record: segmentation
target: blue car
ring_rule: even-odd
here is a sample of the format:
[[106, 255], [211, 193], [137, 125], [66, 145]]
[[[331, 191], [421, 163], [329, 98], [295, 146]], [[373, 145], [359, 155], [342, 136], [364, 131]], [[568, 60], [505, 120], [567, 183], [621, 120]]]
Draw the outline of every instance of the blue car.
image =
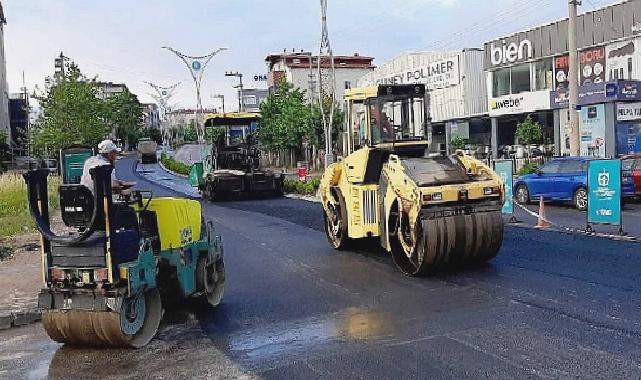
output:
[[[541, 196], [547, 201], [571, 202], [577, 209], [582, 211], [587, 209], [588, 202], [587, 185], [587, 179], [588, 161], [592, 158], [582, 157], [566, 157], [554, 159], [540, 167], [536, 173], [518, 177], [514, 184], [514, 197], [518, 203], [524, 204], [538, 200]], [[635, 190], [632, 177], [622, 173], [622, 198], [634, 197]]]

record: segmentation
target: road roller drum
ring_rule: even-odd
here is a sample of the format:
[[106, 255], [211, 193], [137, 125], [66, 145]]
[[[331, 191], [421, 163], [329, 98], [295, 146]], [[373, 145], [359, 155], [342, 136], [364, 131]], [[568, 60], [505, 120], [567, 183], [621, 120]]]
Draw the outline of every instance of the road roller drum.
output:
[[212, 223], [203, 219], [200, 202], [185, 199], [154, 197], [152, 193], [139, 191], [115, 195], [111, 187], [111, 165], [103, 165], [90, 170], [95, 185], [92, 190], [75, 183], [63, 183], [59, 189], [62, 218], [71, 233], [57, 234], [52, 230], [49, 219], [47, 182], [48, 170], [32, 170], [23, 175], [27, 184], [29, 206], [37, 227], [42, 236], [42, 268], [43, 286], [38, 298], [44, 329], [54, 341], [73, 345], [139, 348], [149, 343], [156, 334], [163, 315], [163, 302], [199, 297], [214, 307], [222, 302], [225, 279], [222, 240], [216, 234]]
[[504, 227], [501, 211], [504, 201], [504, 185], [502, 179], [485, 163], [459, 151], [449, 155], [444, 152], [431, 152], [427, 107], [427, 95], [424, 84], [410, 85], [380, 85], [347, 90], [345, 96], [348, 133], [348, 154], [340, 161], [328, 166], [321, 180], [319, 193], [325, 213], [325, 230], [328, 241], [334, 249], [344, 249], [360, 239], [378, 238], [382, 247], [390, 253], [395, 263], [404, 274], [414, 276], [429, 275], [442, 269], [466, 266], [487, 262], [497, 255], [502, 245]]

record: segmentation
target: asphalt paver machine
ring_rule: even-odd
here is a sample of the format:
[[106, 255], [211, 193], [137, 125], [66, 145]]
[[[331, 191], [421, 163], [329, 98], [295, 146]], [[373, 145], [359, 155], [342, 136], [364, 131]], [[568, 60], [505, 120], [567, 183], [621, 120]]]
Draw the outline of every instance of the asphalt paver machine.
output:
[[32, 170], [23, 174], [27, 185], [30, 210], [41, 236], [42, 256], [41, 268], [44, 286], [39, 294], [38, 303], [42, 313], [42, 323], [48, 335], [57, 342], [79, 345], [123, 347], [141, 347], [147, 344], [157, 332], [163, 313], [163, 303], [188, 298], [202, 298], [215, 307], [221, 302], [224, 292], [225, 277], [222, 242], [212, 224], [204, 221], [199, 202], [187, 199], [155, 197], [150, 192], [134, 191], [126, 195], [114, 195], [111, 185], [111, 164], [91, 169], [95, 188], [90, 189], [78, 184], [63, 183], [59, 188], [60, 209], [65, 233], [55, 232], [49, 217], [48, 170]]
[[501, 211], [504, 200], [504, 185], [500, 177], [484, 163], [458, 151], [450, 156], [429, 153], [430, 133], [427, 117], [427, 101], [424, 84], [411, 85], [381, 85], [347, 90], [345, 96], [347, 116], [348, 153], [343, 160], [328, 167], [323, 175], [319, 191], [325, 213], [325, 229], [329, 243], [334, 249], [345, 249], [356, 239], [377, 238], [384, 249], [390, 252], [396, 265], [407, 275], [426, 275], [443, 268], [484, 262], [493, 258], [498, 252], [502, 244], [504, 226]]
[[193, 186], [197, 186], [204, 199], [215, 201], [231, 197], [276, 196], [282, 195], [283, 189], [284, 175], [262, 167], [260, 161], [260, 151], [257, 141], [254, 136], [260, 117], [257, 113], [239, 112], [241, 113], [210, 114], [206, 122], [205, 128], [224, 128], [224, 133], [219, 135], [217, 140], [213, 142], [211, 151], [206, 154], [201, 165], [194, 165], [190, 174], [190, 181]]

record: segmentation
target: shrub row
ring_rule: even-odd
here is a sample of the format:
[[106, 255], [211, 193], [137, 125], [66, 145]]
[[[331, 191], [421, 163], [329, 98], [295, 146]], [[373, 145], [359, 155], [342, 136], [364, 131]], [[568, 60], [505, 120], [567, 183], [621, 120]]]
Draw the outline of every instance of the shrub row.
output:
[[161, 156], [161, 162], [165, 168], [175, 173], [185, 175], [189, 175], [191, 168], [191, 166], [175, 160], [164, 153]]
[[306, 182], [302, 182], [298, 180], [294, 179], [285, 179], [284, 184], [284, 189], [285, 193], [291, 193], [303, 195], [315, 195], [318, 188], [320, 184], [320, 178], [312, 178]]

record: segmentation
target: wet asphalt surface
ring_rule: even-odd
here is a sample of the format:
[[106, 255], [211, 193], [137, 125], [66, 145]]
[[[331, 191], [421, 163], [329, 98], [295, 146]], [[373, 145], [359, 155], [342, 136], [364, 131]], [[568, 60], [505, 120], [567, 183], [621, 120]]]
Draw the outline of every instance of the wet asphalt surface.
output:
[[[387, 256], [372, 244], [361, 245], [357, 251], [336, 252], [329, 248], [322, 230], [322, 212], [318, 204], [282, 198], [205, 204], [204, 212], [224, 238], [227, 278], [225, 299], [218, 309], [202, 308], [190, 303], [168, 311], [157, 339], [139, 351], [66, 348], [49, 340], [39, 324], [0, 332], [0, 378], [198, 378], [255, 377], [288, 379], [341, 378], [424, 378], [429, 379], [496, 378], [641, 378], [641, 244], [507, 227], [502, 250], [494, 261], [484, 267], [419, 279], [403, 277]], [[119, 164], [119, 177], [134, 180], [126, 159]], [[172, 192], [145, 182], [140, 185], [164, 196]]]

